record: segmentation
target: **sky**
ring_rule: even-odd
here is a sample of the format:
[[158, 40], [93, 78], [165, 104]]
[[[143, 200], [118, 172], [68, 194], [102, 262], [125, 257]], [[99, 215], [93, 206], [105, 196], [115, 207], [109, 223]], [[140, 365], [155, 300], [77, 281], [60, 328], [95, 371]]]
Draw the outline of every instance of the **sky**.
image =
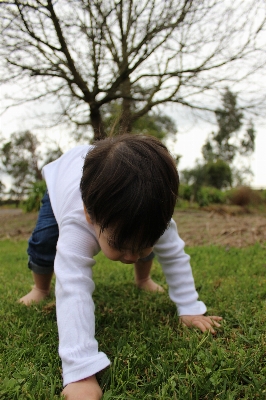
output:
[[[201, 158], [201, 149], [209, 133], [217, 127], [201, 120], [193, 121], [188, 116], [180, 119], [175, 112], [175, 107], [170, 108], [165, 110], [176, 122], [178, 130], [177, 139], [174, 144], [169, 144], [169, 150], [182, 156], [179, 165], [179, 170], [193, 167], [197, 159]], [[254, 174], [252, 181], [250, 183], [253, 188], [266, 188], [266, 121], [261, 121], [259, 126], [255, 126], [256, 132], [255, 151], [251, 158], [251, 168]], [[28, 121], [28, 113], [27, 106], [22, 106], [13, 108], [0, 117], [1, 126], [0, 131], [6, 138], [13, 132], [31, 129], [32, 121]], [[64, 138], [64, 132], [60, 129], [54, 129], [51, 135], [51, 140], [58, 143], [62, 147], [64, 151], [68, 150], [73, 144], [68, 143]], [[46, 136], [49, 136], [49, 132], [46, 132]]]

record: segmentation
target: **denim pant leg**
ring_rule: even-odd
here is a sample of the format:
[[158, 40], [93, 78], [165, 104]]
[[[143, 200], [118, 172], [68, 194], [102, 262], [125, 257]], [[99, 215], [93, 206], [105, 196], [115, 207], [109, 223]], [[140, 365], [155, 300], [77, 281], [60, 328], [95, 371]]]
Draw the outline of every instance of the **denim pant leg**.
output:
[[58, 226], [52, 210], [49, 196], [47, 191], [42, 200], [42, 205], [40, 209], [38, 218], [36, 226], [28, 242], [28, 247], [27, 251], [29, 258], [28, 267], [34, 272], [38, 274], [48, 274], [53, 272], [56, 249], [59, 233]]

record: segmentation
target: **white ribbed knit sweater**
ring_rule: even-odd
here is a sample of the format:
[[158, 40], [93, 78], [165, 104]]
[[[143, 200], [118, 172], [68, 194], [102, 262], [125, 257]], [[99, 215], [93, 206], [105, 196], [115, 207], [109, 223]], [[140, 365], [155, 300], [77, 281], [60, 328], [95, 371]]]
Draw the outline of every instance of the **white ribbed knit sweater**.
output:
[[[98, 344], [95, 338], [95, 327], [94, 306], [92, 295], [95, 288], [92, 276], [92, 268], [95, 263], [93, 258], [100, 250], [98, 242], [92, 225], [89, 225], [85, 218], [79, 186], [85, 157], [91, 146], [79, 146], [67, 152], [57, 160], [45, 166], [43, 170], [43, 175], [47, 185], [53, 211], [59, 227], [59, 236], [54, 267], [56, 278], [56, 303], [57, 321], [59, 333], [59, 353], [62, 361], [64, 386], [94, 374], [109, 365], [110, 361], [104, 353], [98, 351]], [[154, 251], [161, 265], [169, 287], [169, 295], [171, 299], [177, 306], [179, 315], [199, 315], [206, 313], [206, 308], [203, 302], [197, 300], [198, 296], [195, 287], [188, 255], [184, 251], [184, 243], [178, 235], [174, 221], [172, 220], [169, 227], [159, 240], [154, 247]]]

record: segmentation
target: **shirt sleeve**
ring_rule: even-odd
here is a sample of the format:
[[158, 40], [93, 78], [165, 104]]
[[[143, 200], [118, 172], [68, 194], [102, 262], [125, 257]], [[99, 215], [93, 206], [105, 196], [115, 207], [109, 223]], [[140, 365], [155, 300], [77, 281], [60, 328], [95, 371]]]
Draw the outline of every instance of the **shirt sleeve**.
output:
[[198, 294], [195, 288], [194, 279], [192, 273], [190, 262], [190, 258], [184, 251], [184, 243], [179, 236], [177, 230], [175, 222], [172, 219], [168, 228], [158, 241], [154, 247], [154, 252], [156, 255], [164, 273], [169, 289], [169, 298], [176, 304], [179, 315], [201, 315], [205, 313], [207, 309], [205, 305], [202, 301], [198, 301]]
[[62, 360], [63, 376], [63, 382], [64, 386], [93, 375], [108, 366], [110, 362], [106, 355], [98, 350], [98, 344], [95, 338], [95, 321], [94, 310], [95, 308], [92, 296], [95, 286], [92, 277], [92, 268], [95, 263], [92, 257], [99, 251], [98, 244], [96, 240], [81, 223], [66, 220], [60, 226], [60, 230], [55, 261], [56, 287], [56, 304], [57, 320], [59, 336], [59, 354]]

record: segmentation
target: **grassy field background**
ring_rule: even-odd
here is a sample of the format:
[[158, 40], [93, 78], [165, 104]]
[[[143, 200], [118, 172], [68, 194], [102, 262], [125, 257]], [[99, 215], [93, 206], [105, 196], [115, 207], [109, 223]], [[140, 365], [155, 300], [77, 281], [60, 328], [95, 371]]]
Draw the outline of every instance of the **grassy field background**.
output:
[[[221, 315], [224, 319], [222, 327], [214, 336], [179, 326], [174, 304], [169, 299], [167, 294], [151, 294], [140, 291], [134, 287], [132, 267], [108, 261], [100, 253], [97, 257], [97, 264], [94, 269], [96, 316], [96, 336], [99, 343], [99, 349], [107, 354], [112, 362], [111, 367], [99, 374], [99, 381], [104, 391], [104, 400], [121, 399], [155, 400], [240, 399], [266, 399], [266, 248], [259, 243], [245, 248], [222, 246], [195, 246], [185, 249], [191, 256], [194, 277], [200, 297], [208, 306], [208, 315]], [[59, 399], [62, 388], [61, 377], [61, 364], [57, 352], [58, 340], [54, 301], [53, 297], [42, 304], [27, 308], [16, 303], [17, 299], [28, 291], [32, 283], [30, 274], [27, 270], [26, 240], [1, 240], [0, 245], [0, 316], [1, 320], [0, 341], [0, 400], [42, 400]], [[155, 262], [153, 269], [153, 278], [167, 289], [160, 266]]]

